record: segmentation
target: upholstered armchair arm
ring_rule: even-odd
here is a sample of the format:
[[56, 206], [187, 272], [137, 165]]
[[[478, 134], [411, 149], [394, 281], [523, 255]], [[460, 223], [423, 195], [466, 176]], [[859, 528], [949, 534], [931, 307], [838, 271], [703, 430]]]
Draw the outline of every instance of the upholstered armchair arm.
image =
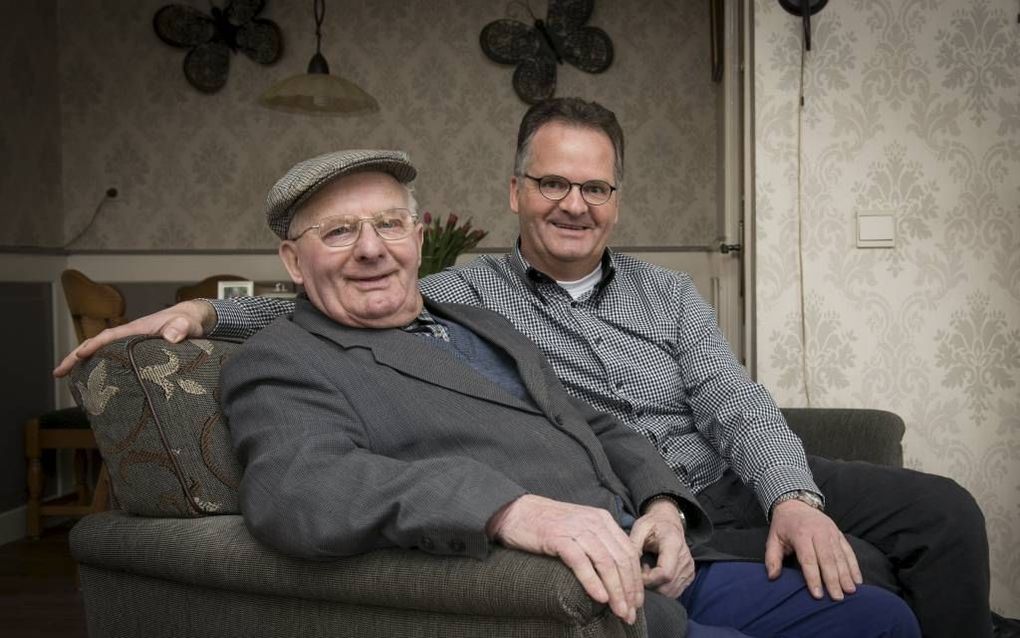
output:
[[863, 409], [809, 408], [783, 408], [782, 412], [791, 428], [802, 440], [808, 454], [834, 459], [867, 461], [873, 463], [901, 467], [903, 462], [903, 454], [901, 442], [905, 429], [902, 419], [894, 413], [880, 410]]
[[[589, 599], [571, 572], [557, 560], [497, 547], [485, 561], [462, 557], [440, 557], [416, 551], [393, 549], [322, 562], [285, 557], [258, 544], [248, 532], [240, 516], [230, 515], [191, 519], [145, 518], [114, 511], [85, 518], [71, 531], [71, 552], [81, 565], [207, 589], [237, 591], [272, 597], [287, 597], [348, 606], [376, 608], [387, 614], [402, 610], [482, 619], [503, 618], [519, 632], [536, 619], [554, 620], [567, 626], [582, 627], [611, 618], [608, 608]], [[632, 628], [612, 621], [619, 628], [612, 635], [644, 637], [644, 619]]]
[[221, 638], [276, 636], [387, 638], [392, 636], [521, 638], [528, 637], [642, 638], [646, 633], [643, 613], [635, 627], [624, 626], [605, 606], [591, 601], [570, 570], [557, 560], [499, 548], [483, 561], [392, 549], [323, 562], [287, 558], [253, 540], [240, 516], [237, 492], [242, 470], [231, 449], [229, 433], [218, 403], [220, 367], [239, 345], [221, 340], [192, 339], [175, 345], [153, 337], [132, 337], [112, 343], [72, 371], [72, 386], [80, 405], [86, 408], [122, 510], [86, 517], [71, 531], [70, 546], [79, 568], [90, 636], [215, 636]]

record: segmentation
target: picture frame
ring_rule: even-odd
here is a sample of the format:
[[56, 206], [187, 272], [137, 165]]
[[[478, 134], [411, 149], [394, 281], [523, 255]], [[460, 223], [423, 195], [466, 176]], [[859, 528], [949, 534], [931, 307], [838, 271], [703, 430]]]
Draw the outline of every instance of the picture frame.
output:
[[246, 296], [254, 296], [254, 281], [237, 280], [235, 281], [221, 281], [217, 282], [217, 299], [225, 299]]

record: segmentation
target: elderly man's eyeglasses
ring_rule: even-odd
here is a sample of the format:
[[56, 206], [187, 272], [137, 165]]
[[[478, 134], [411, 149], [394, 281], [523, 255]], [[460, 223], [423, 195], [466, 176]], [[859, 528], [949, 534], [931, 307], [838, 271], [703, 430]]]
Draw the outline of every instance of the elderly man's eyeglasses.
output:
[[346, 216], [331, 217], [305, 229], [291, 240], [296, 241], [311, 231], [315, 232], [326, 246], [335, 248], [351, 246], [357, 242], [360, 236], [362, 227], [365, 222], [369, 223], [380, 238], [385, 241], [398, 241], [410, 235], [418, 221], [418, 215], [406, 209], [399, 208], [379, 212], [368, 217]]
[[571, 182], [565, 178], [555, 175], [536, 177], [526, 174], [525, 177], [538, 183], [540, 193], [546, 198], [552, 201], [560, 201], [567, 197], [573, 187], [577, 186], [584, 201], [589, 204], [595, 206], [604, 204], [611, 198], [612, 194], [618, 188], [602, 180], [590, 180], [583, 183]]

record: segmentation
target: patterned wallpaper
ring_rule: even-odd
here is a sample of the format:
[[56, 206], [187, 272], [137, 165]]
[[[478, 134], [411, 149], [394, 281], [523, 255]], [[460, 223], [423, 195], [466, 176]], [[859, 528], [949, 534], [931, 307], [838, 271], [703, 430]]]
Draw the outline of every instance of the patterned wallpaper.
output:
[[0, 13], [8, 23], [19, 25], [0, 38], [0, 166], [0, 211], [7, 222], [0, 231], [0, 245], [19, 246], [59, 246], [62, 242], [62, 225], [59, 88], [57, 83], [58, 49], [49, 45], [56, 26], [56, 6], [51, 3], [26, 3], [13, 0], [0, 0]]
[[[1020, 305], [1020, 31], [1015, 0], [849, 0], [831, 3], [813, 20], [813, 50], [807, 55], [803, 78], [805, 96], [800, 153], [797, 148], [800, 23], [771, 0], [755, 0], [755, 86], [759, 375], [785, 405], [805, 404], [801, 359], [797, 234], [798, 155], [800, 164], [808, 384], [812, 405], [877, 407], [898, 412], [907, 422], [906, 460], [909, 467], [951, 476], [973, 492], [985, 512], [992, 550], [993, 607], [1012, 616], [1020, 615]], [[855, 217], [858, 211], [894, 211], [897, 236], [895, 249], [855, 249]]]
[[[517, 124], [526, 106], [511, 91], [511, 69], [485, 59], [477, 41], [482, 26], [507, 14], [506, 0], [333, 0], [326, 5], [323, 51], [333, 70], [359, 83], [380, 101], [381, 113], [353, 118], [328, 118], [278, 113], [255, 105], [257, 95], [276, 81], [303, 70], [314, 49], [314, 25], [310, 0], [270, 0], [262, 15], [278, 22], [285, 35], [285, 56], [273, 67], [262, 67], [241, 56], [233, 56], [227, 86], [216, 95], [201, 95], [187, 84], [180, 69], [184, 51], [160, 43], [151, 27], [152, 14], [168, 0], [83, 0], [49, 3], [58, 21], [63, 233], [68, 239], [84, 226], [108, 186], [118, 187], [122, 197], [102, 210], [92, 230], [74, 247], [85, 249], [255, 249], [276, 247], [260, 216], [267, 188], [295, 161], [342, 147], [403, 147], [420, 166], [419, 202], [434, 213], [458, 212], [491, 231], [483, 246], [508, 246], [515, 237], [516, 220], [507, 207], [507, 188]], [[558, 95], [575, 94], [602, 102], [617, 112], [629, 137], [625, 213], [634, 219], [618, 228], [617, 246], [705, 245], [714, 239], [716, 196], [716, 123], [720, 89], [710, 82], [707, 3], [658, 1], [644, 3], [598, 2], [591, 23], [605, 29], [613, 40], [617, 57], [607, 73], [592, 76], [567, 65], [559, 67]], [[19, 230], [0, 228], [0, 243], [35, 242], [54, 221], [18, 208]], [[16, 45], [35, 55], [39, 40], [21, 33]], [[15, 77], [27, 82], [49, 74], [20, 70]], [[184, 2], [205, 9], [206, 0]], [[544, 12], [544, 1], [531, 6]]]

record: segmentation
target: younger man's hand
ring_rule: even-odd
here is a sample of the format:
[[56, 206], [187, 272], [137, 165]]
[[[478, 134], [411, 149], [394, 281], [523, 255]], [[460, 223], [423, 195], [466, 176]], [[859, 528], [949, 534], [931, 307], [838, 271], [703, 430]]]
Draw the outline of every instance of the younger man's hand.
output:
[[176, 343], [188, 337], [200, 337], [213, 328], [217, 318], [215, 310], [212, 305], [204, 300], [189, 300], [122, 325], [106, 329], [94, 337], [86, 340], [66, 356], [53, 372], [54, 377], [62, 377], [68, 374], [77, 362], [88, 358], [104, 346], [118, 339], [134, 335], [159, 335], [171, 343]]

